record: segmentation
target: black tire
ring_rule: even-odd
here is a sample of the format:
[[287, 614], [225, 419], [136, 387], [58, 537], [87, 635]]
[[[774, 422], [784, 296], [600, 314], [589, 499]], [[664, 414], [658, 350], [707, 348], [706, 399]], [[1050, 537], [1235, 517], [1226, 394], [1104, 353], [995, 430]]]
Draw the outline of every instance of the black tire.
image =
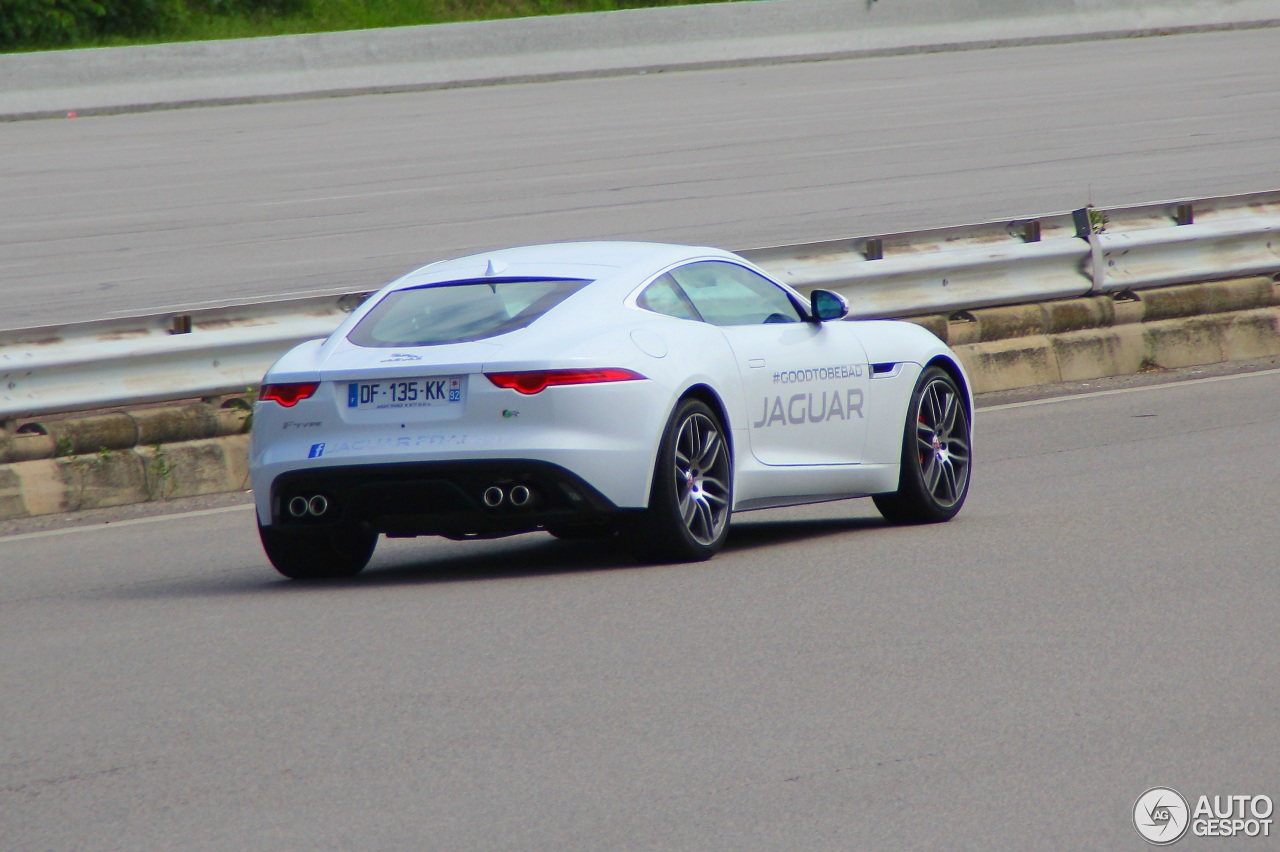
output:
[[733, 465], [726, 432], [717, 414], [704, 403], [695, 399], [686, 399], [677, 405], [667, 423], [656, 460], [649, 507], [627, 531], [632, 550], [643, 560], [662, 562], [689, 562], [709, 559], [721, 549], [727, 536], [731, 509]]
[[968, 494], [971, 468], [971, 425], [965, 397], [950, 374], [938, 367], [929, 367], [922, 373], [912, 394], [904, 429], [899, 488], [895, 493], [874, 495], [875, 505], [888, 521], [901, 524], [933, 523], [949, 520], [959, 512]]
[[377, 534], [331, 528], [317, 528], [295, 531], [285, 531], [259, 525], [259, 535], [267, 557], [278, 572], [288, 578], [300, 580], [332, 579], [355, 576], [366, 566], [374, 551], [377, 541]]

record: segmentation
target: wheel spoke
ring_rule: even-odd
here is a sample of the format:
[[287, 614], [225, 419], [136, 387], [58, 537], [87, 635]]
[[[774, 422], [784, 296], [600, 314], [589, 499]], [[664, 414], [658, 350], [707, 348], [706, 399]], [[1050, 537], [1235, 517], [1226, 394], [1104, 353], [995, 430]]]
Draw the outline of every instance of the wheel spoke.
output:
[[930, 385], [926, 394], [929, 406], [929, 415], [931, 423], [935, 430], [939, 428], [943, 419], [942, 403], [939, 397], [939, 392], [936, 383]]
[[956, 395], [944, 390], [943, 413], [940, 421], [942, 430], [948, 434], [952, 433], [955, 429], [956, 421], [959, 410]]
[[948, 467], [952, 503], [960, 498], [967, 476], [967, 468], [957, 465], [952, 462]]
[[925, 457], [926, 461], [921, 471], [925, 484], [926, 489], [931, 493], [935, 493], [939, 474], [939, 464], [936, 456], [931, 452]]
[[948, 504], [953, 503], [958, 493], [956, 486], [955, 472], [952, 465], [948, 462], [939, 463], [940, 473], [935, 494], [941, 502]]
[[728, 490], [724, 483], [717, 479], [710, 477], [704, 477], [702, 484], [702, 490], [705, 497], [722, 505], [727, 503], [728, 494]]
[[687, 494], [681, 502], [681, 513], [683, 522], [687, 528], [692, 529], [692, 525], [697, 509], [696, 500], [692, 494]]
[[699, 538], [699, 529], [700, 523], [698, 503], [696, 499], [689, 499], [685, 513], [684, 522], [685, 526], [695, 538]]
[[721, 442], [717, 433], [713, 430], [707, 433], [702, 447], [697, 459], [697, 464], [700, 470], [705, 470], [711, 468], [719, 454], [721, 447]]
[[714, 517], [710, 506], [703, 500], [698, 500], [696, 503], [698, 521], [701, 532], [700, 540], [706, 542], [711, 540], [714, 536]]
[[694, 499], [694, 514], [689, 522], [689, 531], [694, 537], [700, 541], [706, 541], [709, 534], [710, 528], [707, 522], [707, 505], [700, 500]]
[[686, 421], [681, 427], [676, 444], [676, 461], [686, 467], [690, 466], [697, 450], [696, 425], [691, 421]]
[[925, 422], [917, 421], [916, 437], [919, 448], [923, 451], [931, 451], [933, 446], [933, 441], [935, 433], [934, 428]]

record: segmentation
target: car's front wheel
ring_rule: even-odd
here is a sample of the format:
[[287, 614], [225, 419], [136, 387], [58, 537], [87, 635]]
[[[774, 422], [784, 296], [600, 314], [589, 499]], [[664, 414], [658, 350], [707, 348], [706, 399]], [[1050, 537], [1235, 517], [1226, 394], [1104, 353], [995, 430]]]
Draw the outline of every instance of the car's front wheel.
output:
[[725, 430], [717, 414], [707, 404], [695, 399], [686, 399], [679, 404], [668, 421], [659, 449], [648, 508], [629, 534], [633, 548], [642, 558], [658, 561], [681, 562], [707, 560], [722, 548], [727, 535], [731, 510], [733, 466]]
[[259, 534], [266, 555], [278, 572], [288, 578], [302, 580], [330, 579], [354, 576], [366, 566], [372, 555], [377, 542], [377, 534], [337, 528], [318, 527], [299, 531], [284, 531], [259, 524]]
[[911, 398], [904, 431], [899, 488], [895, 493], [874, 495], [875, 505], [886, 519], [894, 523], [917, 524], [949, 520], [958, 513], [968, 493], [971, 467], [971, 427], [966, 402], [954, 379], [945, 370], [931, 366], [922, 373]]

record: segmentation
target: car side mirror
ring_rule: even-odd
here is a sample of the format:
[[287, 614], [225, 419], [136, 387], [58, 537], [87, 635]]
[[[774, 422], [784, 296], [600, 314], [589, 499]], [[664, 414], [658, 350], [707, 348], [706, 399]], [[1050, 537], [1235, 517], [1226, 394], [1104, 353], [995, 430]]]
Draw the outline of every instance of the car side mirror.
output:
[[843, 319], [849, 312], [848, 302], [840, 295], [832, 291], [816, 289], [811, 292], [810, 299], [810, 313], [813, 320], [819, 322]]

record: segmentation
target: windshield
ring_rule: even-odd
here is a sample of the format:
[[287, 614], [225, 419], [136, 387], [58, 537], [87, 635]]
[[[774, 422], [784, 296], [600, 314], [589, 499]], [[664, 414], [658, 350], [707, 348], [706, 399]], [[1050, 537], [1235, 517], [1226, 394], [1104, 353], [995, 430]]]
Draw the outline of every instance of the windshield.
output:
[[347, 337], [351, 343], [366, 347], [389, 347], [420, 346], [481, 340], [525, 327], [590, 282], [576, 279], [486, 279], [433, 285], [391, 292], [357, 323]]

